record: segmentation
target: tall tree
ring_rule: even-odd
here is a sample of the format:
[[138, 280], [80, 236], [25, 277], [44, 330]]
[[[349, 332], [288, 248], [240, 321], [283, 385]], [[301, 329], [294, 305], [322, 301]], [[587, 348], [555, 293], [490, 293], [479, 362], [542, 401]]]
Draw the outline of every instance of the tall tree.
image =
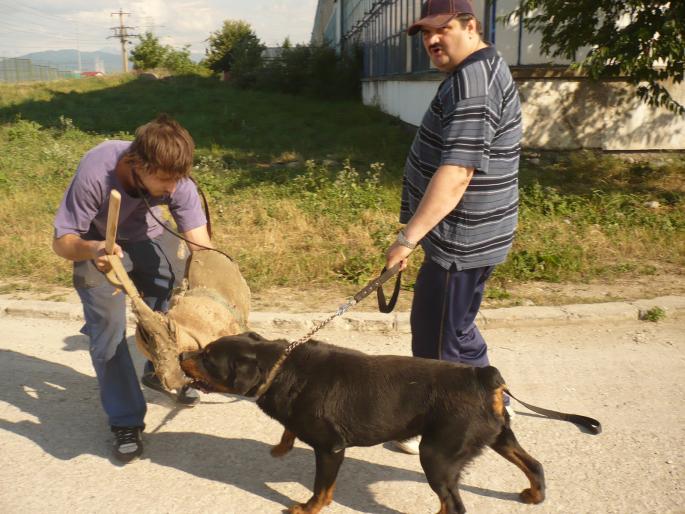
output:
[[148, 31], [143, 36], [139, 36], [140, 42], [135, 46], [131, 52], [132, 63], [136, 69], [143, 70], [158, 68], [162, 66], [167, 54], [167, 48], [160, 44], [159, 39], [152, 33]]
[[542, 36], [541, 51], [547, 55], [574, 60], [574, 65], [593, 79], [613, 77], [622, 77], [637, 87], [637, 93], [642, 100], [654, 106], [664, 106], [679, 114], [685, 114], [685, 107], [676, 101], [664, 86], [664, 81], [682, 82], [684, 78], [685, 52], [685, 0], [522, 0], [519, 8], [511, 15], [521, 17], [528, 29], [540, 32]]
[[143, 36], [139, 36], [140, 43], [134, 47], [131, 53], [132, 61], [136, 69], [141, 70], [148, 70], [158, 68], [165, 68], [174, 73], [190, 73], [197, 70], [198, 66], [191, 60], [190, 55], [189, 45], [184, 46], [182, 50], [178, 50], [169, 45], [163, 45], [159, 42], [159, 38], [155, 36], [150, 32], [146, 32]]
[[257, 59], [254, 63], [254, 68], [259, 67], [261, 53], [264, 47], [248, 23], [243, 21], [225, 20], [221, 29], [212, 33], [209, 38], [209, 45], [205, 61], [206, 65], [214, 71], [231, 71], [235, 63], [239, 63], [239, 67], [243, 69], [248, 65], [247, 61]]
[[190, 46], [189, 44], [180, 49], [175, 49], [171, 46], [167, 46], [168, 51], [163, 62], [164, 67], [178, 74], [187, 74], [197, 72], [199, 68], [197, 64], [193, 62], [190, 56]]

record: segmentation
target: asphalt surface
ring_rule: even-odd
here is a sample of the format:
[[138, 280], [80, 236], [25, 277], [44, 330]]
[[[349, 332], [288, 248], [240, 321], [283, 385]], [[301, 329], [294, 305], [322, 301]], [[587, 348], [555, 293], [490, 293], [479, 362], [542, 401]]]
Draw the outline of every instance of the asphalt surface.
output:
[[[100, 406], [86, 338], [79, 334], [79, 319], [57, 319], [46, 311], [0, 303], [0, 512], [11, 514], [35, 512], [256, 513], [278, 512], [309, 497], [314, 477], [313, 450], [298, 441], [293, 452], [281, 459], [271, 459], [268, 449], [280, 439], [281, 427], [248, 400], [216, 394], [202, 396], [202, 403], [191, 409], [178, 409], [161, 393], [145, 390], [149, 405], [143, 458], [123, 467], [110, 458], [111, 435]], [[513, 427], [522, 446], [545, 465], [548, 498], [538, 507], [518, 504], [517, 493], [528, 485], [521, 471], [488, 449], [464, 472], [460, 491], [470, 513], [566, 513], [685, 512], [685, 384], [685, 325], [682, 321], [682, 299], [672, 297], [669, 302], [651, 300], [628, 316], [620, 304], [607, 307], [605, 318], [597, 315], [603, 306], [574, 306], [560, 319], [551, 311], [484, 312], [484, 334], [489, 343], [492, 363], [499, 368], [516, 396], [535, 405], [597, 417], [605, 428], [601, 436], [589, 435], [572, 424], [544, 419], [515, 404]], [[436, 513], [439, 504], [424, 478], [418, 458], [393, 451], [388, 445], [348, 449], [339, 477], [334, 501], [324, 513]], [[372, 353], [409, 354], [409, 337], [401, 320], [383, 328], [371, 322], [352, 321], [321, 331], [320, 339]], [[252, 320], [266, 336], [298, 337], [311, 320], [261, 313]], [[666, 319], [657, 323], [638, 320], [639, 310], [657, 305], [668, 310]], [[140, 370], [143, 360], [132, 350]]]

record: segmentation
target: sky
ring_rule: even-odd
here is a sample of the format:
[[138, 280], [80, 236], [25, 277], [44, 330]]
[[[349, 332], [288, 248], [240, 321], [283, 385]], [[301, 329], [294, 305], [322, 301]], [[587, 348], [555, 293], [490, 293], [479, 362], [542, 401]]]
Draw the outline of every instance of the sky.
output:
[[29, 53], [47, 50], [76, 49], [83, 51], [105, 50], [114, 53], [120, 53], [120, 42], [116, 39], [106, 39], [114, 34], [110, 28], [119, 25], [118, 10], [131, 14], [124, 16], [124, 25], [132, 27], [128, 32], [139, 34], [150, 31], [159, 37], [161, 43], [180, 48], [190, 43], [192, 53], [203, 53], [210, 33], [220, 29], [224, 19], [248, 21], [262, 42], [268, 46], [277, 46], [288, 36], [293, 43], [309, 43], [318, 0], [59, 0], [0, 0], [0, 57], [15, 57]]

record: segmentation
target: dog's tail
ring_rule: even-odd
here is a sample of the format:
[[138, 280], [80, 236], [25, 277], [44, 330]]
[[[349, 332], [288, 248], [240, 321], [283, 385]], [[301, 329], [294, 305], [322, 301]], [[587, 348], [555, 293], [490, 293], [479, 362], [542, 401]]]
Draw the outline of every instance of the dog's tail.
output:
[[505, 382], [498, 369], [492, 366], [486, 366], [484, 367], [478, 367], [474, 368], [478, 380], [483, 388], [490, 397], [492, 410], [498, 417], [505, 418], [504, 390], [507, 388]]
[[480, 382], [486, 390], [494, 390], [500, 388], [501, 386], [505, 386], [505, 382], [498, 369], [492, 366], [486, 366], [484, 367], [479, 367], [475, 368], [476, 374]]
[[602, 429], [601, 423], [597, 420], [593, 418], [576, 414], [572, 414], [555, 411], [535, 406], [527, 403], [517, 398], [505, 386], [504, 392], [530, 410], [534, 412], [542, 415], [548, 418], [571, 422], [587, 429], [590, 433], [595, 434], [601, 433]]

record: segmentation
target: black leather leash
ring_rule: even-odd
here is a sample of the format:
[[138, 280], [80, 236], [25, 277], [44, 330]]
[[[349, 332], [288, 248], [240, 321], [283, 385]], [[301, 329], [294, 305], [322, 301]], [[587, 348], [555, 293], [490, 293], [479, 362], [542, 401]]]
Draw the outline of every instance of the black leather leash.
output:
[[[205, 246], [201, 244], [191, 241], [169, 227], [155, 215], [148, 201], [146, 192], [142, 187], [142, 182], [134, 168], [132, 174], [137, 193], [144, 201], [147, 211], [152, 217], [163, 229], [171, 234], [175, 237], [188, 243], [203, 249], [217, 252], [227, 257], [230, 261], [234, 262], [234, 259], [227, 253], [215, 248]], [[207, 199], [202, 189], [192, 176], [187, 177], [194, 183], [198, 192], [202, 199], [207, 222], [207, 230], [210, 240], [212, 236], [212, 227], [209, 207]]]
[[[341, 316], [360, 301], [376, 290], [380, 291], [379, 296], [379, 307], [382, 311], [387, 313], [392, 311], [396, 303], [400, 287], [400, 270], [401, 263], [398, 263], [389, 269], [384, 268], [382, 272], [376, 279], [372, 280], [344, 304], [340, 305], [336, 312], [317, 324], [305, 335], [299, 339], [288, 344], [278, 359], [269, 372], [265, 381], [256, 393], [257, 398], [261, 397], [268, 390], [281, 367], [283, 363], [295, 348], [309, 341], [313, 335], [337, 317]], [[388, 304], [385, 301], [385, 297], [382, 291], [382, 285], [396, 274], [398, 275], [395, 284], [393, 296]], [[381, 299], [382, 297], [383, 307], [381, 307]]]
[[515, 397], [508, 389], [504, 389], [504, 392], [530, 410], [551, 419], [566, 421], [579, 425], [585, 428], [593, 434], [600, 434], [602, 431], [602, 427], [600, 422], [593, 418], [585, 416], [560, 412], [538, 407], [527, 403]]
[[[316, 326], [306, 337], [305, 341], [311, 338], [311, 336], [335, 318], [343, 314], [350, 308], [377, 289], [379, 310], [383, 313], [390, 313], [394, 309], [400, 292], [401, 279], [400, 262], [389, 269], [384, 267], [379, 277], [371, 281], [358, 292], [354, 296], [351, 300], [340, 306], [334, 314]], [[147, 196], [137, 172], [133, 169], [132, 174], [137, 192], [144, 202], [147, 210], [156, 222], [165, 230], [185, 242], [204, 249], [218, 252], [233, 261], [232, 257], [223, 251], [193, 242], [171, 229], [155, 215], [149, 203]], [[192, 177], [188, 177], [195, 185], [203, 201], [209, 237], [211, 238], [212, 234], [210, 213], [207, 199], [199, 185]], [[390, 301], [386, 303], [386, 298], [381, 286], [390, 279], [394, 274], [398, 274]]]

